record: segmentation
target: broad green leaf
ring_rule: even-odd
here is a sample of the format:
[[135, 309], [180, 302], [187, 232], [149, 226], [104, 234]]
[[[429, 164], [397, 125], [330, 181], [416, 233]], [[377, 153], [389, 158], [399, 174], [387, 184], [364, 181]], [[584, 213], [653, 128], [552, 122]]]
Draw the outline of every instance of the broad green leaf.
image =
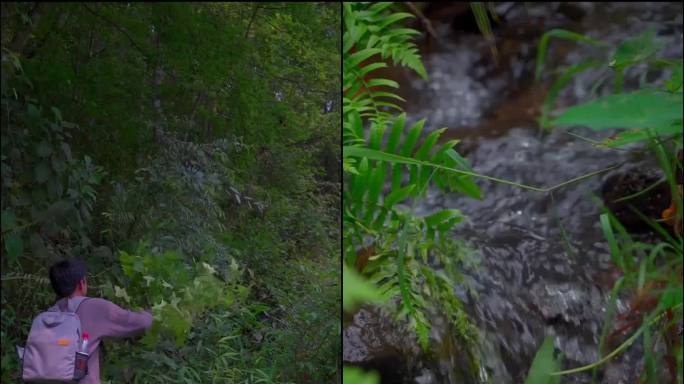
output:
[[657, 132], [670, 131], [673, 121], [682, 120], [682, 95], [648, 90], [641, 90], [634, 92], [607, 96], [597, 100], [568, 108], [562, 115], [553, 121], [553, 125], [576, 126], [586, 126], [592, 129], [597, 130], [612, 128], [651, 128]]
[[551, 336], [546, 336], [541, 346], [537, 352], [528, 373], [525, 384], [556, 384], [560, 382], [560, 376], [551, 376], [551, 373], [560, 370], [560, 361], [554, 357], [554, 338]]
[[9, 234], [4, 237], [5, 249], [10, 260], [17, 260], [19, 256], [23, 253], [23, 241], [20, 233], [15, 232]]

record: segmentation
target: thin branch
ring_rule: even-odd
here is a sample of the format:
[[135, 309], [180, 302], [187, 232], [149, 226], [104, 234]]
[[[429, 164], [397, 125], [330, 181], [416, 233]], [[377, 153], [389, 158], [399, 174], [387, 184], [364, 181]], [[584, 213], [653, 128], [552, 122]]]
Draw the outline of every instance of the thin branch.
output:
[[437, 37], [436, 32], [433, 27], [429, 19], [411, 2], [405, 3], [410, 10], [418, 17], [425, 27], [428, 33], [436, 40], [438, 40]]
[[142, 49], [140, 45], [138, 45], [128, 32], [123, 28], [111, 20], [100, 14], [99, 14], [90, 8], [83, 2], [82, 6], [92, 14], [102, 19], [108, 23], [124, 35], [126, 36], [129, 41], [144, 57], [147, 61], [148, 56], [146, 52]]
[[251, 26], [254, 21], [257, 14], [257, 12], [259, 8], [259, 6], [255, 4], [254, 7], [254, 9], [249, 23], [246, 30], [245, 35], [244, 37], [247, 38], [248, 37]]

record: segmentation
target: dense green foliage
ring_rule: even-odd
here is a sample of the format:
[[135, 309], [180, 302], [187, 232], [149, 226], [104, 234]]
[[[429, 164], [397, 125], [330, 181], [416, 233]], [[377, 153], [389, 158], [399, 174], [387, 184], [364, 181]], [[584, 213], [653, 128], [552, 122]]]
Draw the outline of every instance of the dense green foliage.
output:
[[[402, 27], [397, 23], [413, 15], [394, 10], [392, 3], [344, 3], [343, 8], [344, 25], [343, 66], [343, 150], [345, 178], [343, 193], [343, 256], [346, 264], [344, 294], [345, 310], [351, 310], [355, 303], [376, 299], [380, 301], [390, 299], [387, 306], [414, 329], [422, 348], [428, 348], [432, 313], [435, 308], [446, 314], [465, 346], [473, 346], [477, 338], [477, 331], [469, 321], [460, 301], [454, 293], [454, 285], [460, 281], [459, 264], [467, 259], [468, 252], [451, 238], [450, 231], [463, 217], [458, 210], [444, 210], [425, 217], [418, 217], [405, 205], [408, 201], [422, 198], [431, 184], [447, 191], [458, 191], [477, 198], [481, 192], [469, 176], [457, 171], [470, 171], [468, 163], [453, 148], [457, 141], [436, 145], [443, 130], [434, 131], [420, 140], [425, 120], [406, 128], [405, 117], [396, 101], [404, 101], [392, 91], [399, 85], [391, 80], [378, 77], [375, 71], [391, 64], [408, 67], [423, 77], [428, 77], [412, 38], [418, 31]], [[478, 365], [476, 355], [469, 350], [474, 371]], [[372, 285], [367, 284], [352, 271], [355, 267]], [[442, 267], [435, 271], [431, 262]]]
[[151, 308], [156, 321], [141, 341], [107, 342], [103, 382], [329, 382], [339, 378], [339, 293], [340, 55], [340, 4], [315, 3], [161, 4], [127, 3], [2, 3], [2, 383], [16, 380], [18, 367], [13, 345], [24, 343], [31, 319], [54, 300], [47, 278], [47, 266], [64, 257], [80, 257], [89, 264], [89, 295], [103, 296], [126, 308]]
[[[633, 212], [650, 225], [657, 237], [655, 241], [636, 240], [606, 207], [600, 218], [600, 224], [609, 247], [613, 263], [621, 270], [622, 275], [615, 283], [610, 295], [599, 347], [601, 359], [587, 366], [560, 371], [560, 360], [553, 357], [553, 345], [546, 340], [537, 353], [526, 382], [530, 384], [555, 383], [563, 375], [593, 370], [594, 380], [604, 364], [639, 340], [643, 343], [644, 357], [640, 380], [645, 383], [657, 383], [666, 380], [681, 382], [683, 374], [681, 337], [676, 336], [676, 329], [683, 319], [682, 279], [684, 242], [681, 231], [682, 209], [682, 192], [681, 177], [684, 167], [676, 154], [682, 152], [682, 60], [663, 59], [658, 57], [660, 46], [655, 39], [655, 30], [648, 30], [637, 36], [624, 40], [611, 53], [607, 60], [588, 59], [564, 70], [552, 87], [541, 117], [542, 126], [584, 126], [599, 132], [609, 128], [621, 128], [618, 134], [601, 140], [591, 139], [598, 147], [611, 149], [637, 143], [646, 144], [636, 149], [648, 151], [657, 160], [662, 172], [662, 178], [657, 184], [665, 182], [669, 185], [671, 205], [669, 217], [651, 218], [640, 212], [641, 207], [630, 204], [630, 200], [647, 193], [653, 186], [621, 199], [627, 202]], [[611, 75], [613, 79], [612, 94], [568, 108], [555, 119], [550, 119], [551, 109], [559, 92], [576, 74], [590, 68], [612, 69], [596, 83], [595, 92]], [[619, 346], [607, 351], [609, 334], [617, 329], [616, 303], [620, 294], [629, 294], [654, 304], [640, 310], [638, 305], [630, 305], [637, 319], [632, 326], [625, 328], [632, 333]], [[670, 77], [662, 83], [648, 83], [641, 79], [637, 89], [624, 90], [626, 69], [639, 64], [646, 64], [652, 69], [670, 68]], [[562, 38], [607, 47], [607, 43], [572, 32], [561, 30], [553, 30], [544, 35], [540, 43], [536, 74], [539, 79], [550, 37]]]

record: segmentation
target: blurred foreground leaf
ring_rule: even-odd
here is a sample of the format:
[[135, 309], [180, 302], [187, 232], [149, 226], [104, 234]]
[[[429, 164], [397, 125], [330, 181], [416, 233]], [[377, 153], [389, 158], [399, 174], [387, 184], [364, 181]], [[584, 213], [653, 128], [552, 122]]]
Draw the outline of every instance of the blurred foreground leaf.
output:
[[547, 336], [544, 340], [541, 346], [537, 352], [531, 366], [524, 384], [557, 384], [560, 380], [560, 376], [551, 376], [551, 373], [560, 370], [560, 361], [554, 357], [553, 336]]
[[356, 271], [345, 266], [343, 272], [343, 307], [345, 311], [348, 311], [358, 304], [366, 302], [381, 302], [385, 300], [376, 288], [372, 284], [361, 277]]

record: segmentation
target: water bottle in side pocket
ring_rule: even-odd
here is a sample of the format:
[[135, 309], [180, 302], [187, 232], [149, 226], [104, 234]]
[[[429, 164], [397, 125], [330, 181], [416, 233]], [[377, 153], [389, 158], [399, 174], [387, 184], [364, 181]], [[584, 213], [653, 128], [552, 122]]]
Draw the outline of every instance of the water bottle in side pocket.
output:
[[79, 351], [76, 352], [75, 365], [74, 376], [74, 380], [78, 380], [82, 379], [86, 375], [88, 371], [88, 367], [87, 365], [89, 356], [87, 348], [88, 345], [89, 335], [87, 332], [83, 332], [83, 337]]

